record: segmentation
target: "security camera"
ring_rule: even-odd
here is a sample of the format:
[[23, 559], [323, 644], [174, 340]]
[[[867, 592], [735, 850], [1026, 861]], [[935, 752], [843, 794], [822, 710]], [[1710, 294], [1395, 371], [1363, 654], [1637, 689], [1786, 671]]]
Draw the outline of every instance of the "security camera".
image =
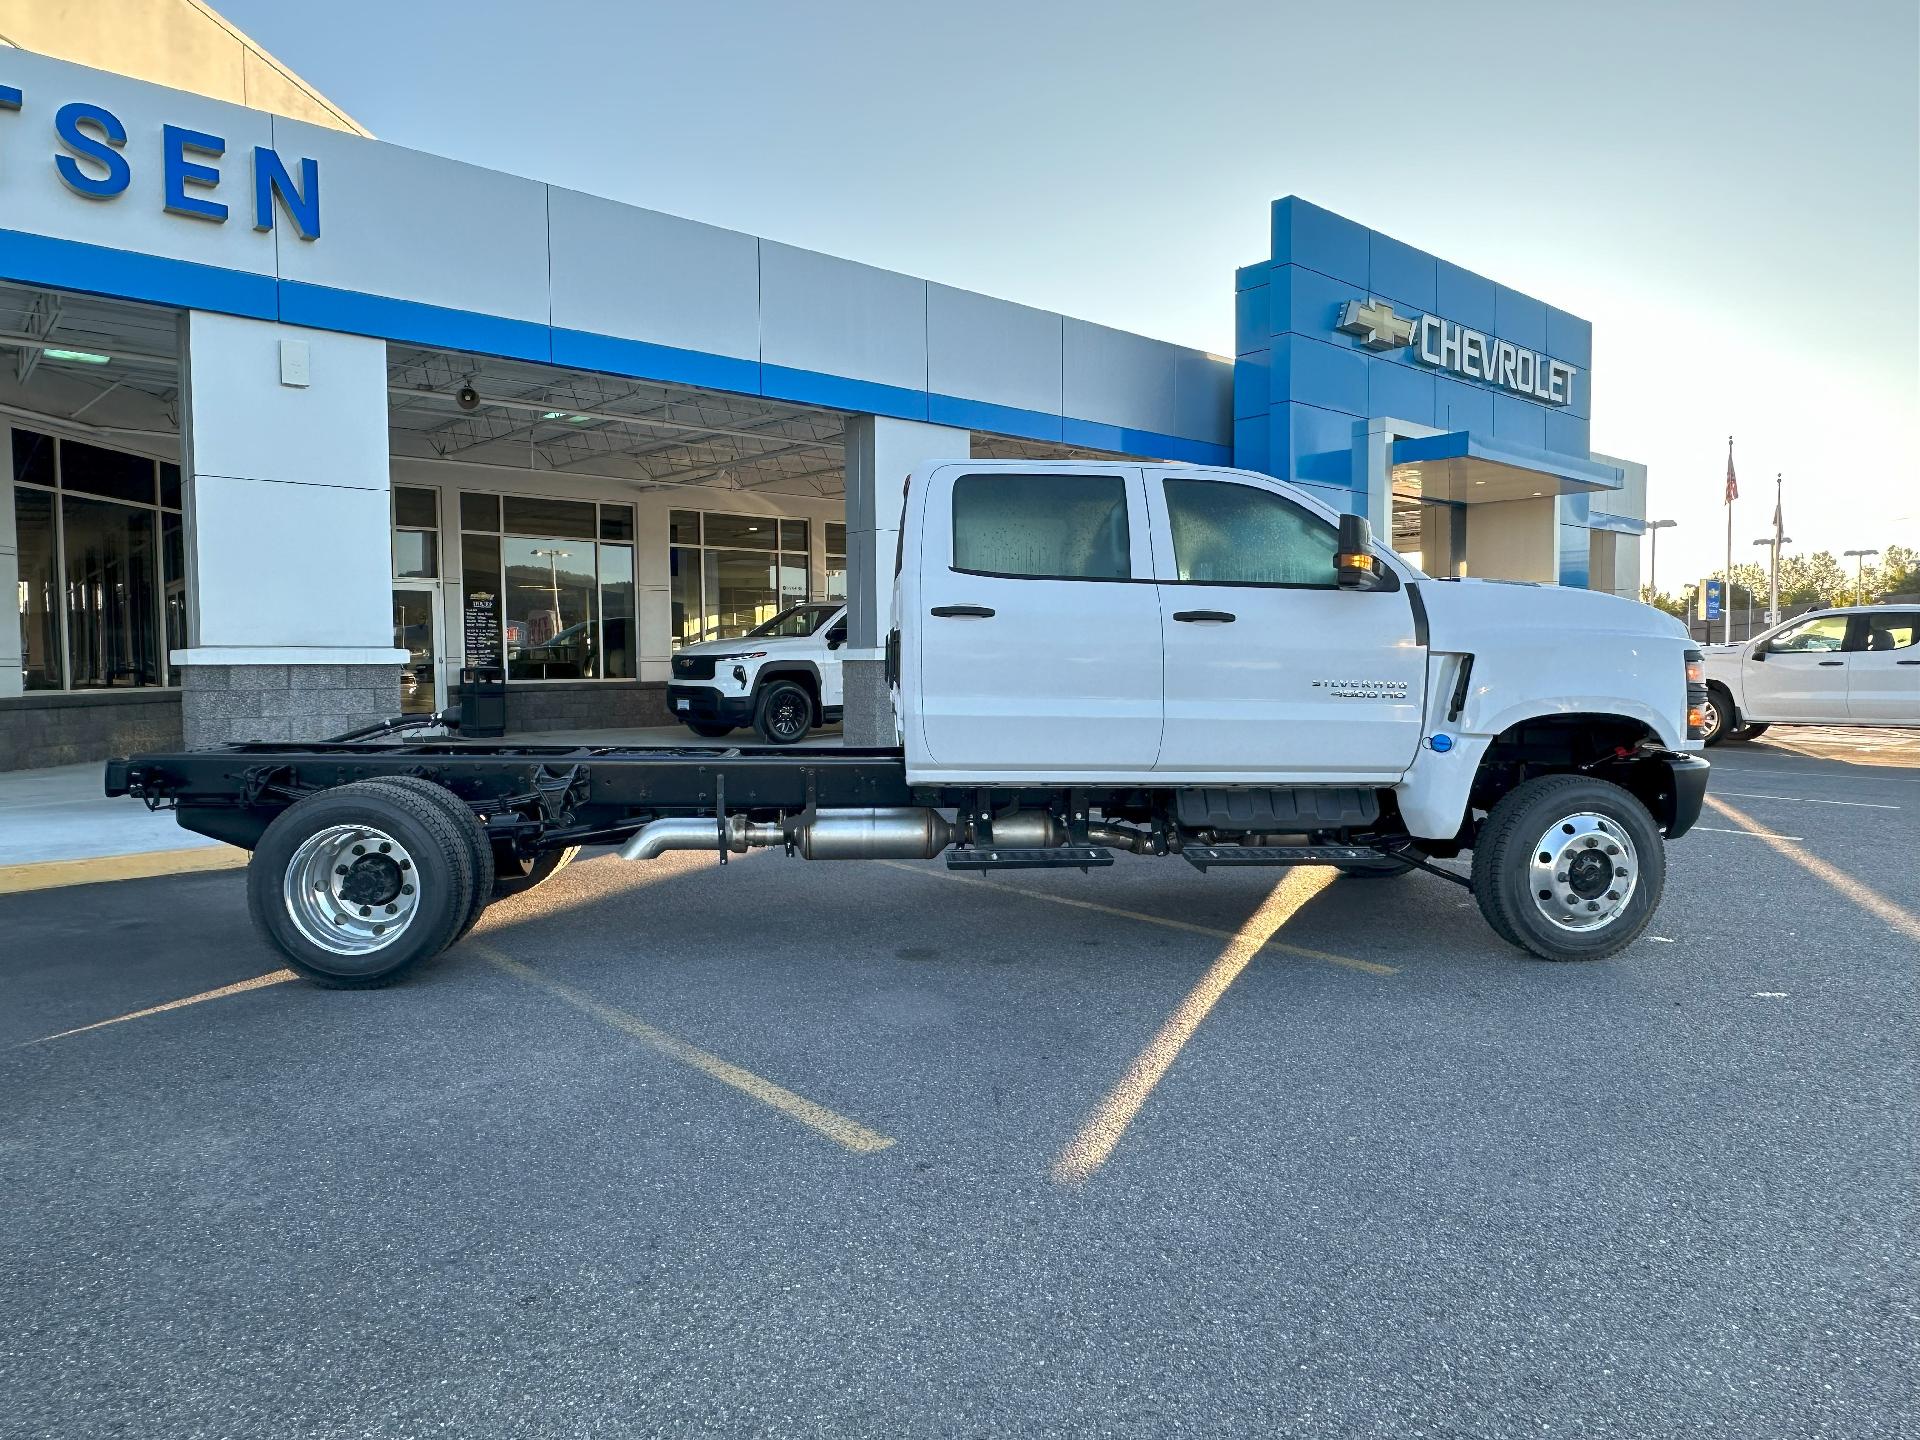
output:
[[470, 384], [462, 387], [456, 392], [456, 402], [461, 410], [470, 411], [477, 409], [480, 403], [480, 398], [477, 391]]

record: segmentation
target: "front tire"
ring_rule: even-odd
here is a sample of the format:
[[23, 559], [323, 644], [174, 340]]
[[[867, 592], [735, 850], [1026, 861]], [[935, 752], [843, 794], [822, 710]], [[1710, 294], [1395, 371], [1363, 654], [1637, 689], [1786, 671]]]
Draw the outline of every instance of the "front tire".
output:
[[248, 864], [248, 900], [252, 919], [302, 977], [325, 988], [373, 988], [391, 984], [414, 965], [444, 950], [469, 919], [475, 877], [473, 845], [447, 813], [431, 798], [388, 783], [365, 780], [310, 795], [282, 812], [265, 830]]
[[1707, 697], [1702, 707], [1705, 726], [1702, 738], [1705, 746], [1714, 746], [1731, 737], [1739, 724], [1738, 712], [1729, 690], [1715, 682], [1709, 682], [1707, 689]]
[[1524, 782], [1498, 801], [1482, 828], [1473, 853], [1472, 886], [1483, 916], [1497, 933], [1544, 960], [1597, 960], [1618, 952], [1638, 938], [1650, 922], [1665, 886], [1664, 840], [1652, 816], [1635, 796], [1617, 785], [1583, 775], [1551, 775]]
[[755, 708], [755, 729], [762, 739], [770, 745], [792, 745], [805, 738], [813, 724], [813, 700], [807, 690], [793, 681], [777, 680], [762, 690]]
[[1770, 723], [1742, 723], [1730, 732], [1727, 738], [1732, 742], [1741, 743], [1756, 739], [1770, 729]]

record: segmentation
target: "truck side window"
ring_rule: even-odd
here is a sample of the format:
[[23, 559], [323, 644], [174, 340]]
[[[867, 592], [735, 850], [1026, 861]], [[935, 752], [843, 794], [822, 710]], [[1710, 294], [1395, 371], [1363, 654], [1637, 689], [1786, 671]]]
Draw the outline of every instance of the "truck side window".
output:
[[1178, 581], [1202, 583], [1336, 589], [1337, 532], [1334, 526], [1282, 497], [1257, 487], [1221, 481], [1168, 479], [1164, 482]]
[[953, 490], [953, 568], [960, 571], [1023, 578], [1122, 580], [1131, 578], [1130, 539], [1125, 481], [1119, 476], [991, 472], [957, 477]]
[[1767, 647], [1768, 653], [1795, 653], [1836, 652], [1841, 650], [1846, 636], [1849, 622], [1847, 615], [1829, 615], [1809, 620], [1776, 637]]

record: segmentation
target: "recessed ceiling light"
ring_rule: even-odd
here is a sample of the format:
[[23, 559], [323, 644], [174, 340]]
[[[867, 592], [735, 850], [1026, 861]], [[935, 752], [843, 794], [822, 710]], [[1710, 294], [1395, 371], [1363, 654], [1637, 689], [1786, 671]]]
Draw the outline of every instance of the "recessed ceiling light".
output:
[[595, 417], [587, 415], [577, 414], [571, 414], [567, 416], [569, 423], [578, 424], [592, 423]]
[[542, 413], [541, 419], [544, 421], [551, 421], [566, 418], [566, 412], [552, 411]]
[[1475, 480], [1474, 484], [1480, 486], [1485, 486], [1488, 482], [1485, 479]]
[[103, 365], [111, 363], [112, 356], [103, 354], [68, 349], [46, 348], [43, 353], [48, 359], [95, 365]]
[[1536, 491], [1532, 493], [1534, 497], [1537, 498], [1542, 496], [1544, 492]]

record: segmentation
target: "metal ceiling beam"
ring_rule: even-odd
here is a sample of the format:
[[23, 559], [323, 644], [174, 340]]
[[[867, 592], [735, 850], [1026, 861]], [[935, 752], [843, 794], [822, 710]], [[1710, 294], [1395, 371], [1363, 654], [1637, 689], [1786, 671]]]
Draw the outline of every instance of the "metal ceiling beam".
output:
[[[657, 419], [595, 409], [585, 409], [558, 403], [516, 400], [482, 396], [477, 409], [493, 408], [544, 413], [551, 411], [617, 424], [668, 430], [701, 435], [717, 435], [764, 442], [770, 439], [792, 440], [793, 437], [771, 437], [761, 432], [718, 426]], [[421, 390], [389, 385], [390, 394], [457, 403], [454, 396], [435, 390]], [[843, 442], [812, 440], [799, 443], [810, 449], [844, 450]], [[564, 424], [564, 420], [545, 423]]]

